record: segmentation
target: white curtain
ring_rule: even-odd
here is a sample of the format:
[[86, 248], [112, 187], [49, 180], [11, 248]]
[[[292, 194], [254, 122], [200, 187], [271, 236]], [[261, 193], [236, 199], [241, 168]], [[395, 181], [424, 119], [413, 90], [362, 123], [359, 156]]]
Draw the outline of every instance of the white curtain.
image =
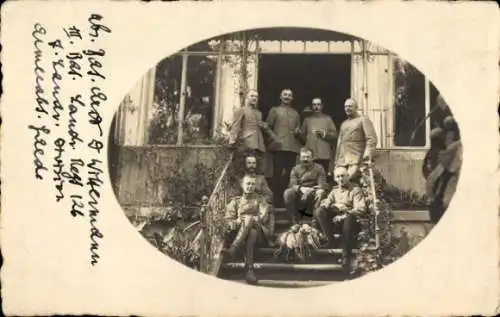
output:
[[154, 109], [153, 105], [154, 97], [155, 73], [156, 68], [151, 68], [124, 98], [119, 107], [119, 113], [116, 124], [118, 144], [126, 146], [139, 146], [144, 145], [147, 141], [147, 134], [149, 123]]
[[[352, 97], [358, 101], [359, 107], [359, 111], [370, 118], [373, 123], [378, 139], [377, 148], [388, 148], [387, 129], [390, 124], [391, 88], [392, 79], [389, 58], [388, 54], [380, 54], [381, 50], [367, 42], [366, 47], [368, 54], [364, 61], [361, 43], [355, 43], [352, 61], [352, 77], [351, 81], [352, 85]], [[370, 54], [375, 52], [379, 54]]]
[[368, 89], [367, 104], [367, 115], [373, 122], [378, 138], [378, 142], [377, 147], [381, 147], [386, 148], [388, 144], [386, 135], [387, 135], [386, 131], [390, 102], [390, 87], [389, 64], [389, 59], [388, 55], [372, 55], [368, 58], [367, 67], [367, 83]]
[[366, 114], [364, 95], [364, 74], [363, 59], [361, 54], [357, 53], [352, 55], [351, 68], [351, 97], [355, 99], [358, 103], [359, 108], [359, 112]]
[[[232, 122], [235, 110], [240, 107], [241, 103], [240, 96], [240, 82], [241, 58], [238, 56], [231, 56], [232, 62], [224, 62], [221, 67], [221, 77], [219, 83], [220, 83], [219, 94], [219, 110], [221, 114], [219, 118], [223, 126], [222, 132], [227, 133], [224, 123], [228, 123]], [[256, 78], [257, 74], [257, 57], [253, 58], [248, 58], [247, 65], [248, 73], [247, 82], [247, 86], [249, 89], [253, 89], [257, 88], [257, 82]]]
[[230, 123], [233, 119], [233, 114], [236, 108], [239, 107], [239, 99], [238, 90], [239, 82], [237, 77], [235, 74], [235, 68], [233, 64], [224, 62], [221, 66], [220, 76], [219, 83], [220, 84], [219, 91], [219, 101], [218, 110], [221, 115], [219, 116], [220, 120], [220, 124], [222, 124], [222, 128], [221, 132], [226, 133], [228, 132], [226, 128], [225, 123]]

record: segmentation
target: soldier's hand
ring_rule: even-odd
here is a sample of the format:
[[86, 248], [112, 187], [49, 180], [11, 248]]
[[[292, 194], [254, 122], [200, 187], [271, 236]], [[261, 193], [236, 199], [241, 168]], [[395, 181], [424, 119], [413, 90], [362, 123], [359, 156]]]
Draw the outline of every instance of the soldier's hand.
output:
[[314, 190], [313, 188], [309, 187], [301, 187], [300, 189], [304, 195], [305, 196], [309, 196]]
[[325, 200], [321, 201], [320, 206], [321, 207], [325, 208], [329, 208], [330, 204], [330, 201], [327, 199], [323, 199]]
[[229, 145], [228, 143], [229, 148], [233, 150], [236, 149], [236, 141], [234, 140], [229, 141]]
[[267, 123], [265, 122], [259, 122], [258, 124], [260, 128], [268, 130], [266, 129], [269, 129], [269, 127]]
[[346, 212], [347, 210], [347, 206], [344, 204], [340, 203], [336, 203], [334, 206], [338, 208], [340, 212], [341, 211], [342, 212]]
[[324, 190], [322, 189], [316, 189], [315, 194], [315, 199], [318, 200], [322, 198], [324, 193]]
[[334, 223], [335, 222], [339, 222], [343, 220], [343, 219], [347, 217], [347, 215], [345, 214], [341, 214], [343, 215], [338, 215], [333, 218]]

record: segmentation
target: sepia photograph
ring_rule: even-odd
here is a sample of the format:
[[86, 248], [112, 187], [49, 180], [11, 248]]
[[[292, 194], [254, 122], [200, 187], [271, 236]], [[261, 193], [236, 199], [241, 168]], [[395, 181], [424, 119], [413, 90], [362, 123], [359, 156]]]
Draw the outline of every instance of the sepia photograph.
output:
[[194, 270], [225, 280], [252, 285], [283, 288], [320, 286], [354, 279], [386, 267], [417, 246], [442, 219], [455, 192], [462, 163], [460, 131], [447, 102], [426, 75], [400, 56], [367, 40], [342, 33], [317, 29], [284, 27], [256, 29], [221, 35], [193, 44], [162, 60], [148, 71], [124, 97], [114, 117], [109, 136], [108, 164], [115, 195], [131, 225], [160, 252]]

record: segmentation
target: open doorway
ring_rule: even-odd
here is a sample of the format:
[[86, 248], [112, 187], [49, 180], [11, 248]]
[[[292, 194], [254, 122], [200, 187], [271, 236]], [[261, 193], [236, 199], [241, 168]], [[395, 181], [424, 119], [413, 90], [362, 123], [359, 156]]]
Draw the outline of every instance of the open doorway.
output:
[[[294, 95], [293, 106], [301, 115], [302, 121], [304, 117], [303, 109], [311, 106], [313, 98], [318, 97], [322, 99], [324, 106], [324, 113], [331, 116], [338, 131], [341, 123], [346, 119], [343, 105], [346, 99], [350, 97], [351, 67], [351, 56], [347, 54], [343, 55], [323, 54], [319, 55], [305, 54], [262, 54], [259, 60], [258, 80], [259, 102], [259, 107], [263, 114], [263, 118], [267, 118], [268, 113], [271, 108], [280, 104], [279, 96], [282, 90], [288, 88], [292, 90]], [[283, 207], [283, 202], [281, 198], [286, 184], [277, 185], [274, 172], [267, 169], [272, 165], [273, 155], [268, 155], [266, 161], [266, 176], [269, 183], [273, 185], [273, 191], [277, 198], [275, 202], [275, 207]]]
[[351, 56], [347, 54], [338, 55], [328, 54], [260, 54], [258, 76], [259, 106], [265, 119], [270, 108], [279, 105], [279, 96], [282, 89], [288, 88], [292, 89], [294, 96], [293, 106], [301, 115], [304, 108], [311, 105], [313, 97], [319, 97], [323, 100], [325, 113], [331, 116], [338, 130], [342, 121], [346, 118], [343, 107], [344, 101], [350, 96]]

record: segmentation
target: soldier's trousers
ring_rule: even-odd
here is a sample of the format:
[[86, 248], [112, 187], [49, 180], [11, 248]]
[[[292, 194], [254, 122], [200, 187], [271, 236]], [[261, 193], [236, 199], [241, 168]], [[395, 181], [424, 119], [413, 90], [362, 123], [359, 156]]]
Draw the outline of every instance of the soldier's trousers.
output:
[[273, 153], [273, 173], [274, 183], [272, 189], [275, 195], [276, 199], [275, 203], [280, 206], [284, 203], [282, 199], [284, 190], [288, 185], [291, 171], [296, 164], [297, 157], [297, 153], [293, 152], [285, 151], [277, 151]]
[[[352, 254], [352, 249], [356, 246], [357, 238], [360, 228], [357, 217], [353, 214], [348, 214], [339, 225], [341, 226], [343, 255], [348, 257]], [[314, 219], [331, 244], [333, 241], [333, 236], [336, 224], [333, 223], [333, 217], [342, 213], [334, 206], [328, 208], [324, 207], [315, 208]]]

